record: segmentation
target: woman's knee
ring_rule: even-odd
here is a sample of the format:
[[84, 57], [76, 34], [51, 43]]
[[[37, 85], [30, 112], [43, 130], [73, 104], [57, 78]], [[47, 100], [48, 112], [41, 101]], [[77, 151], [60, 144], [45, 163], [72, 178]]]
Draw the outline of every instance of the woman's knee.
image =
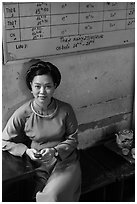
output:
[[36, 202], [59, 202], [57, 196], [53, 193], [55, 192], [38, 192], [36, 195]]

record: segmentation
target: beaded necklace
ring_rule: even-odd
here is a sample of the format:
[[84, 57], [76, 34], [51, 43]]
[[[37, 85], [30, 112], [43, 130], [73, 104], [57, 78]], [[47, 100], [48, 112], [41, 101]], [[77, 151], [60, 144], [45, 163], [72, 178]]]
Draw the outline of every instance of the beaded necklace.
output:
[[55, 115], [58, 108], [58, 105], [56, 103], [56, 107], [54, 111], [53, 112], [53, 113], [45, 115], [40, 114], [35, 111], [32, 103], [31, 104], [31, 108], [34, 113], [40, 117], [47, 118], [51, 118]]

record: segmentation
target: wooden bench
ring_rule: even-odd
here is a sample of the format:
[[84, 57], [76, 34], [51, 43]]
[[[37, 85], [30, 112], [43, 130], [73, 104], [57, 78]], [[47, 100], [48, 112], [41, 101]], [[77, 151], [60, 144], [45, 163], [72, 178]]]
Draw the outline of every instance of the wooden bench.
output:
[[[125, 196], [124, 194], [126, 190], [125, 186], [124, 184], [129, 181], [130, 183], [130, 188], [132, 189], [130, 193], [134, 194], [135, 174], [135, 168], [134, 164], [131, 164], [121, 157], [108, 149], [103, 145], [99, 145], [101, 146], [92, 147], [85, 150], [80, 150], [80, 160], [82, 172], [82, 196], [85, 200], [85, 194], [90, 194], [90, 201], [94, 201], [92, 198], [91, 192], [98, 192], [97, 194], [98, 196], [96, 201], [100, 202], [103, 201], [119, 201], [119, 202], [123, 201]], [[128, 196], [128, 192], [126, 192], [126, 196]], [[115, 190], [115, 194], [114, 196], [114, 192]]]
[[[87, 201], [94, 201], [93, 196], [97, 191], [97, 197], [95, 201], [101, 202], [102, 201], [123, 201], [124, 191], [124, 182], [129, 178], [133, 178], [131, 184], [133, 188], [134, 184], [135, 167], [108, 149], [103, 145], [93, 147], [83, 150], [79, 150], [80, 156], [80, 162], [82, 173], [82, 192], [80, 200], [85, 202], [85, 198], [88, 196]], [[19, 201], [30, 202], [32, 197], [33, 189], [32, 183], [33, 175], [37, 169], [33, 169], [28, 160], [25, 165], [22, 158], [18, 158], [11, 155], [7, 152], [4, 152], [3, 163], [3, 201], [15, 201], [13, 202]], [[115, 196], [112, 194], [115, 190]]]

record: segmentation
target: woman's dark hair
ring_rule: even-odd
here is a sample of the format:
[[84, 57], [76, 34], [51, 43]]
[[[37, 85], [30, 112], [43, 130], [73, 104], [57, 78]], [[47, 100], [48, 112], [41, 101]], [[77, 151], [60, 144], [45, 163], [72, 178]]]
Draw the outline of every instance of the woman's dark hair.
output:
[[30, 69], [27, 71], [26, 76], [26, 83], [29, 89], [32, 90], [31, 87], [31, 82], [32, 82], [34, 77], [38, 75], [43, 75], [45, 74], [51, 76], [54, 83], [57, 89], [58, 85], [59, 86], [61, 79], [61, 74], [57, 67], [51, 63], [50, 62], [46, 62], [39, 60], [38, 62], [30, 66]]

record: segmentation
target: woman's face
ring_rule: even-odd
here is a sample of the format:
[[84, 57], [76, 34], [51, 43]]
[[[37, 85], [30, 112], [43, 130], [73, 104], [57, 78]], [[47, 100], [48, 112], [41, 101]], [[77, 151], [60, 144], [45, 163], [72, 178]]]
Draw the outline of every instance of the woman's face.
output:
[[43, 105], [48, 105], [50, 102], [55, 90], [55, 85], [51, 76], [47, 75], [38, 75], [34, 77], [32, 82], [31, 85], [32, 89], [32, 93], [37, 103]]

